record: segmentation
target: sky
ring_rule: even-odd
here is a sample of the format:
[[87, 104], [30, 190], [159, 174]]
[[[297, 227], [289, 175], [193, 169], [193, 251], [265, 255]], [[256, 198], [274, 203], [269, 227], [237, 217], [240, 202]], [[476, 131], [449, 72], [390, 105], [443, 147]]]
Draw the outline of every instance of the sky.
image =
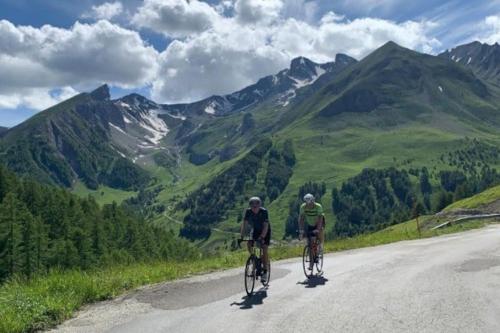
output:
[[394, 0], [215, 0], [208, 1], [188, 0], [78, 0], [0, 0], [0, 126], [14, 126], [36, 113], [81, 92], [90, 91], [104, 83], [110, 84], [112, 96], [116, 98], [132, 92], [137, 92], [160, 103], [192, 102], [215, 94], [226, 94], [240, 89], [267, 75], [275, 73], [289, 66], [290, 60], [298, 56], [305, 56], [316, 62], [332, 61], [337, 53], [345, 53], [359, 60], [389, 40], [416, 51], [434, 54], [474, 40], [491, 44], [500, 41], [500, 0], [422, 0], [418, 1]]

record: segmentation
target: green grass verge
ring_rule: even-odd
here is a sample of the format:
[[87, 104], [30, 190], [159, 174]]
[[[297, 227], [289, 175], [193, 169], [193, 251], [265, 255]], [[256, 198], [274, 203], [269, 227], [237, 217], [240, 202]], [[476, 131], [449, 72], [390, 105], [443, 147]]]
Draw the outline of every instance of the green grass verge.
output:
[[500, 184], [499, 186], [493, 187], [478, 194], [473, 196], [456, 202], [446, 207], [444, 211], [449, 211], [455, 209], [470, 209], [477, 208], [481, 206], [489, 204], [497, 200], [500, 200]]
[[[75, 311], [85, 304], [112, 298], [134, 288], [144, 285], [181, 278], [186, 276], [241, 266], [248, 255], [242, 250], [192, 262], [161, 262], [110, 267], [86, 272], [76, 271], [53, 271], [46, 275], [37, 277], [29, 281], [13, 279], [0, 286], [0, 332], [29, 332], [53, 326], [71, 317]], [[402, 240], [409, 240], [419, 238], [415, 222], [410, 221], [367, 235], [363, 235], [353, 238], [330, 241], [325, 244], [326, 251], [331, 252], [385, 244]], [[423, 231], [421, 237], [429, 237], [483, 227], [488, 222], [482, 221], [471, 221], [466, 224], [452, 226], [444, 229], [433, 231]], [[302, 256], [302, 246], [278, 246], [271, 249], [271, 257], [274, 261], [282, 259]]]

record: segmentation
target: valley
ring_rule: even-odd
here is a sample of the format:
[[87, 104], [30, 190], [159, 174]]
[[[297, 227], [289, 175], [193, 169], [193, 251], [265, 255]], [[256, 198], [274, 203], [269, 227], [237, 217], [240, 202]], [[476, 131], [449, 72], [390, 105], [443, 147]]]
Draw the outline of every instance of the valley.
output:
[[[242, 211], [249, 195], [260, 194], [271, 213], [274, 237], [279, 240], [285, 237], [290, 203], [295, 201], [300, 188], [308, 182], [326, 185], [322, 201], [332, 227], [338, 217], [332, 208], [332, 190], [368, 169], [428, 170], [431, 187], [436, 191], [428, 199], [427, 212], [436, 212], [442, 172], [456, 170], [473, 180], [485, 168], [491, 171], [500, 166], [500, 158], [496, 149], [500, 144], [500, 89], [492, 75], [479, 70], [475, 61], [467, 63], [456, 61], [459, 53], [477, 53], [477, 44], [465, 45], [437, 56], [418, 53], [389, 42], [359, 61], [339, 53], [332, 63], [318, 64], [302, 57], [293, 60], [289, 68], [265, 77], [243, 90], [224, 96], [214, 96], [189, 104], [161, 105], [135, 93], [112, 101], [106, 84], [91, 93], [84, 93], [39, 114], [4, 133], [0, 143], [0, 160], [18, 174], [32, 176], [45, 183], [61, 185], [82, 196], [92, 195], [103, 204], [115, 200], [142, 212], [146, 219], [216, 250], [228, 249], [232, 233], [238, 231]], [[468, 146], [472, 157], [478, 159], [470, 165], [447, 157]], [[425, 200], [418, 188], [418, 176], [409, 175], [414, 202]], [[280, 155], [285, 144], [293, 157], [293, 163], [288, 163]], [[250, 155], [265, 141], [267, 146], [254, 158]], [[486, 55], [496, 56], [496, 48], [485, 45]], [[486, 151], [493, 154], [481, 162], [478, 158]], [[483, 189], [470, 189], [467, 196]], [[493, 185], [498, 175], [487, 181]], [[403, 215], [407, 218], [411, 207]]]

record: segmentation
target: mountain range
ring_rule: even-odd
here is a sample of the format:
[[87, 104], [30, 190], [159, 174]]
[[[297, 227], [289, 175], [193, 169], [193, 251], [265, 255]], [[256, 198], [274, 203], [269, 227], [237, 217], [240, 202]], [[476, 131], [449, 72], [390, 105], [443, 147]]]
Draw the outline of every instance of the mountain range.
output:
[[[154, 196], [157, 204], [178, 208], [155, 214], [151, 218], [168, 223], [173, 230], [193, 207], [181, 204], [188, 193], [196, 193], [229, 170], [234, 174], [234, 166], [242, 159], [249, 160], [252, 149], [263, 138], [270, 138], [272, 147], [255, 165], [255, 176], [243, 183], [244, 191], [231, 193], [235, 206], [227, 205], [218, 224], [221, 233], [235, 231], [239, 228], [235, 223], [249, 193], [270, 193], [268, 180], [271, 167], [276, 159], [273, 151], [280, 151], [286, 141], [292, 144], [296, 161], [278, 196], [266, 202], [274, 216], [277, 236], [283, 234], [289, 202], [296, 197], [299, 187], [308, 181], [325, 182], [327, 186], [337, 185], [368, 167], [430, 168], [437, 172], [450, 167], [441, 157], [463, 147], [468, 137], [492, 146], [500, 144], [500, 125], [499, 46], [476, 43], [464, 45], [435, 56], [419, 53], [389, 42], [359, 61], [342, 54], [337, 55], [334, 62], [319, 64], [303, 57], [293, 59], [289, 68], [263, 78], [242, 90], [226, 95], [214, 96], [192, 103], [169, 105], [156, 103], [137, 93], [111, 100], [108, 87], [104, 85], [90, 93], [83, 93], [38, 114], [17, 126], [0, 132], [0, 161], [19, 174], [28, 175], [44, 182], [74, 188], [83, 183], [88, 191], [118, 189], [130, 195], [160, 185]], [[329, 216], [331, 195], [327, 193], [324, 198]]]

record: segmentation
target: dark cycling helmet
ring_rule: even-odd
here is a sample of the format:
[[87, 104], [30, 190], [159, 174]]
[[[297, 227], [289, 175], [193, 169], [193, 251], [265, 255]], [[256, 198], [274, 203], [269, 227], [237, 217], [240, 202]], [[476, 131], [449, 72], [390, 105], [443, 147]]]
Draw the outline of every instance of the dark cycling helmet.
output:
[[256, 203], [260, 205], [262, 201], [261, 200], [259, 197], [255, 196], [253, 198], [252, 196], [249, 200], [249, 204], [251, 207], [251, 205]]

